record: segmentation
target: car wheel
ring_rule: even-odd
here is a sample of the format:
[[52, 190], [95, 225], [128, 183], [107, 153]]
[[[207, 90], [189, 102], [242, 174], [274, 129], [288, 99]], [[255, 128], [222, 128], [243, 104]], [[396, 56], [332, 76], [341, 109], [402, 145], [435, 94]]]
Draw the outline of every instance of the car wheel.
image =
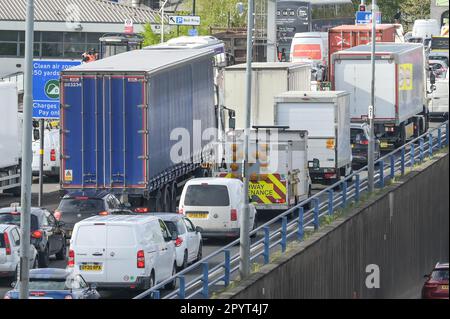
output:
[[65, 260], [66, 258], [66, 240], [64, 237], [63, 242], [61, 249], [58, 253], [55, 254], [57, 260]]
[[198, 247], [198, 252], [197, 256], [196, 261], [200, 261], [202, 258], [202, 241], [200, 241], [199, 248]]
[[41, 268], [46, 268], [48, 267], [50, 262], [49, 259], [49, 247], [47, 246], [44, 252], [39, 252], [38, 257], [39, 261], [38, 261], [40, 269]]
[[[171, 290], [175, 289], [176, 285], [176, 278], [173, 279], [175, 280], [173, 280], [167, 284], [165, 286], [166, 289], [170, 289]], [[172, 275], [171, 277], [175, 276], [177, 272], [177, 268], [176, 263], [175, 261], [173, 265]]]
[[183, 261], [182, 265], [178, 268], [181, 270], [186, 268], [188, 264], [188, 253], [186, 249], [184, 252]]

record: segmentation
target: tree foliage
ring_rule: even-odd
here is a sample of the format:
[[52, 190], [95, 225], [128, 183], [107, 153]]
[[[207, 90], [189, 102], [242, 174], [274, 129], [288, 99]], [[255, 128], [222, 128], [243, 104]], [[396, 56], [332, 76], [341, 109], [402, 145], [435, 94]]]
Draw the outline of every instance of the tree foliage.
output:
[[246, 27], [246, 13], [240, 16], [238, 10], [236, 9], [237, 3], [242, 2], [246, 8], [247, 1], [243, 0], [197, 0], [197, 13], [201, 18], [202, 24], [200, 27], [200, 34], [209, 34], [210, 27]]

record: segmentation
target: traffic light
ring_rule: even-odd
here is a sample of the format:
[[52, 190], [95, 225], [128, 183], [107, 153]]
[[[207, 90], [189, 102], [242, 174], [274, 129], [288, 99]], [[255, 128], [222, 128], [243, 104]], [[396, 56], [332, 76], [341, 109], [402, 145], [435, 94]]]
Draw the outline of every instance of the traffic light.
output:
[[361, 11], [365, 12], [366, 10], [366, 5], [365, 4], [361, 4], [360, 6], [359, 4], [359, 11]]

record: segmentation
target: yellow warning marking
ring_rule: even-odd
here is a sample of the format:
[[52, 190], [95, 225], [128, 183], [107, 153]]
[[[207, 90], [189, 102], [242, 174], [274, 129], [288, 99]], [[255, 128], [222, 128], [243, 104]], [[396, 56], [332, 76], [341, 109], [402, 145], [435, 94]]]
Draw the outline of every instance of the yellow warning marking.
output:
[[273, 184], [275, 184], [280, 191], [284, 193], [282, 194], [286, 194], [286, 189], [285, 185], [282, 184], [279, 179], [274, 176], [275, 175], [269, 174], [268, 177]]
[[412, 90], [413, 88], [413, 64], [409, 63], [404, 63], [406, 64], [400, 64], [399, 67], [399, 90]]
[[64, 181], [67, 182], [71, 182], [73, 181], [73, 177], [72, 170], [65, 170], [64, 175]]

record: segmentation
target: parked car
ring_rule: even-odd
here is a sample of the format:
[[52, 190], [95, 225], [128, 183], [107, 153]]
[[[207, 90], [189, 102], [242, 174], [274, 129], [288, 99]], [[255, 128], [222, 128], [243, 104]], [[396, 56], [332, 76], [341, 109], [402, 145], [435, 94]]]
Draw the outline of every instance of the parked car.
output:
[[437, 263], [430, 275], [425, 275], [426, 281], [422, 289], [422, 299], [449, 299], [449, 262], [445, 263]]
[[85, 191], [77, 191], [67, 194], [63, 197], [54, 213], [56, 219], [65, 223], [65, 229], [67, 233], [67, 237], [70, 238], [72, 234], [73, 226], [78, 222], [89, 217], [100, 215], [108, 215], [117, 210], [122, 210], [123, 206], [119, 199], [114, 195], [106, 191], [92, 190]]
[[169, 229], [170, 232], [177, 232], [177, 237], [175, 242], [176, 258], [177, 266], [180, 270], [186, 268], [188, 264], [201, 260], [202, 256], [202, 237], [199, 227], [195, 227], [190, 219], [182, 215], [173, 213], [157, 213], [151, 215], [161, 218], [165, 223]]
[[[364, 122], [360, 123], [351, 123], [350, 128], [350, 136], [352, 148], [352, 166], [355, 168], [366, 166], [368, 162], [368, 151], [370, 130], [368, 124]], [[378, 159], [380, 156], [380, 143], [377, 138], [375, 145], [375, 153], [374, 160]]]
[[[196, 226], [200, 227], [201, 232], [203, 237], [238, 237], [240, 234], [240, 216], [242, 216], [244, 207], [243, 196], [243, 183], [239, 179], [227, 178], [199, 178], [189, 180], [185, 185], [181, 194], [179, 212], [193, 221]], [[254, 205], [250, 203], [250, 218], [249, 225], [250, 231], [256, 227], [256, 209]]]
[[[80, 274], [89, 283], [96, 283], [97, 287], [104, 289], [115, 288], [124, 288], [141, 290], [150, 288], [176, 274], [177, 270], [175, 256], [175, 241], [178, 237], [175, 232], [171, 233], [165, 223], [159, 218], [148, 214], [136, 215], [112, 215], [91, 217], [75, 224], [70, 244], [68, 267], [73, 269], [75, 274]], [[175, 285], [175, 279], [165, 286], [173, 289]]]
[[[99, 299], [100, 296], [96, 289], [95, 285], [88, 285], [81, 275], [75, 275], [70, 270], [54, 268], [47, 268], [43, 269], [34, 269], [30, 271], [29, 282], [29, 299]], [[14, 289], [7, 292], [4, 297], [6, 299], [19, 299], [19, 283], [17, 282], [14, 287]]]
[[[57, 260], [64, 260], [66, 257], [66, 236], [63, 228], [64, 224], [56, 219], [47, 209], [43, 208], [31, 207], [31, 242], [38, 252], [38, 264], [40, 268], [45, 268], [49, 266], [49, 259], [51, 255], [55, 255]], [[3, 208], [0, 209], [0, 224], [14, 224], [20, 227], [20, 220], [21, 208], [16, 206]]]
[[[20, 262], [20, 230], [18, 226], [9, 224], [0, 224], [0, 277], [8, 277], [16, 281]], [[37, 251], [32, 244], [30, 247], [30, 268], [37, 268], [37, 262], [38, 260], [37, 255]]]

